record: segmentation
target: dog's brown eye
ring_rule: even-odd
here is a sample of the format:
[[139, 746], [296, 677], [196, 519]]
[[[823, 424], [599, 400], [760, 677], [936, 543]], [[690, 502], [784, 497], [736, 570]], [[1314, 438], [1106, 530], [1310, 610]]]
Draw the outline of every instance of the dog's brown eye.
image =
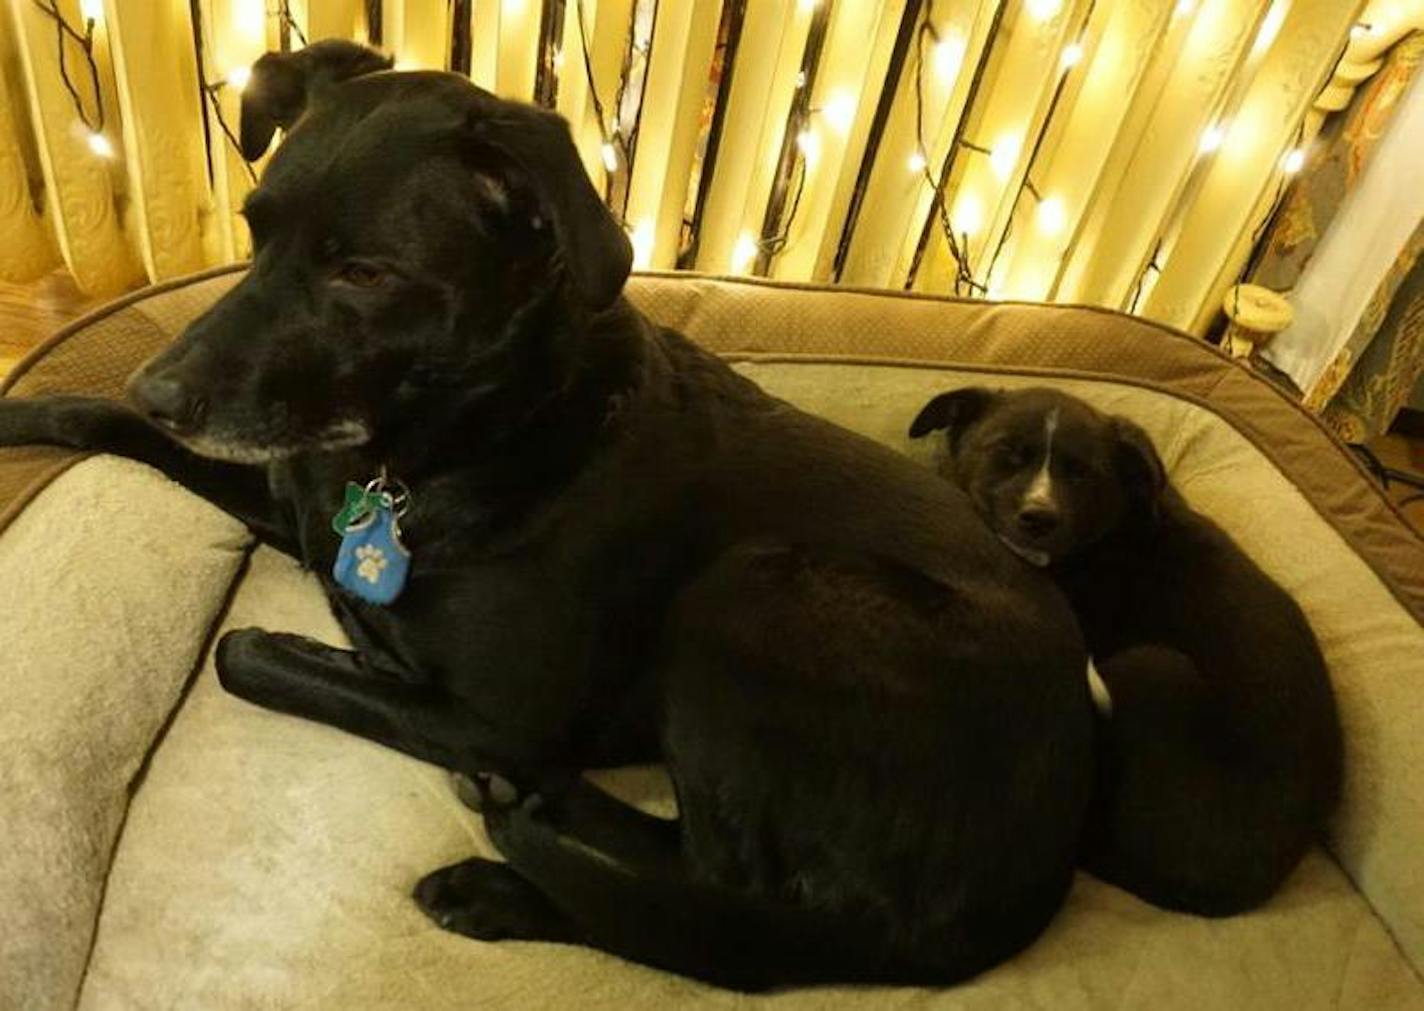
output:
[[370, 264], [358, 262], [351, 262], [343, 265], [340, 269], [338, 276], [342, 281], [355, 287], [370, 288], [378, 286], [384, 282], [388, 276], [386, 271]]

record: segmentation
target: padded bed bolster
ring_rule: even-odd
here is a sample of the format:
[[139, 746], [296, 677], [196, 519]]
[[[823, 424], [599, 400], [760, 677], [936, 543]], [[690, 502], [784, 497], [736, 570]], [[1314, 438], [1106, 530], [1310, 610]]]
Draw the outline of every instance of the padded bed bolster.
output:
[[36, 496], [0, 536], [0, 786], [0, 825], [5, 828], [0, 854], [0, 1008], [48, 1008], [71, 1005], [83, 977], [115, 841], [147, 756], [176, 707], [203, 654], [247, 553], [249, 538], [242, 525], [141, 464], [97, 455], [72, 466]]

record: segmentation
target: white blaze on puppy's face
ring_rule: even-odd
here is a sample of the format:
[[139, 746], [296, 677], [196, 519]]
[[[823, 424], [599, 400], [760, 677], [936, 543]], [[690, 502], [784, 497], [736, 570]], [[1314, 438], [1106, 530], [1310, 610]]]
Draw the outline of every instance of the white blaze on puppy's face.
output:
[[1044, 453], [1039, 470], [1025, 491], [1022, 504], [1026, 508], [1033, 507], [1055, 509], [1057, 505], [1055, 492], [1050, 471], [1054, 437], [1059, 421], [1059, 410], [1055, 408], [1045, 415], [1044, 423], [1045, 439]]

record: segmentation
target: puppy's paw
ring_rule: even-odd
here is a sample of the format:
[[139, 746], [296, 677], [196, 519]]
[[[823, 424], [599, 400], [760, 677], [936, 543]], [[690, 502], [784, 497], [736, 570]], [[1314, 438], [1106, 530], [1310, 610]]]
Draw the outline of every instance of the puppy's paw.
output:
[[420, 908], [442, 929], [483, 941], [512, 940], [550, 941], [571, 943], [577, 940], [577, 933], [568, 919], [537, 889], [506, 864], [473, 858], [429, 874], [416, 885], [413, 895]]

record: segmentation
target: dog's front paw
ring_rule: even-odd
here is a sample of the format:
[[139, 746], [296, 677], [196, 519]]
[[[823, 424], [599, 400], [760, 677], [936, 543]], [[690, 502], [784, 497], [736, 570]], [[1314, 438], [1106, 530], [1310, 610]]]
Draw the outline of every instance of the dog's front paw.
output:
[[230, 631], [223, 635], [215, 648], [214, 659], [219, 681], [225, 690], [238, 697], [263, 705], [272, 706], [275, 693], [314, 663], [331, 662], [333, 657], [344, 660], [346, 653], [307, 637], [286, 633], [276, 633], [253, 627]]
[[53, 416], [45, 409], [50, 406], [44, 399], [4, 398], [0, 400], [0, 446], [14, 446], [55, 442]]
[[223, 688], [230, 693], [245, 698], [251, 698], [257, 682], [266, 668], [271, 651], [267, 640], [271, 634], [257, 628], [245, 628], [226, 632], [218, 642], [213, 656], [218, 678]]
[[577, 933], [566, 917], [537, 889], [506, 864], [478, 858], [473, 858], [429, 874], [416, 885], [413, 895], [420, 909], [443, 929], [482, 941], [523, 940], [573, 942]]

